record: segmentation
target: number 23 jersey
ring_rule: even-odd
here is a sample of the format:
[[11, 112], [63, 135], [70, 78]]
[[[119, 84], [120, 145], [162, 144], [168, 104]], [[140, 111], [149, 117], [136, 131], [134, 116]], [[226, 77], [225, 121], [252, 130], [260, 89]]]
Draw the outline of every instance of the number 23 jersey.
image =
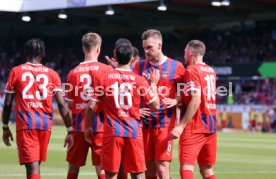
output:
[[61, 81], [59, 75], [53, 70], [40, 64], [33, 64], [28, 62], [18, 66], [13, 67], [9, 75], [5, 90], [5, 93], [15, 93], [16, 103], [16, 130], [31, 129], [42, 130], [46, 130], [51, 131], [52, 125], [53, 114], [52, 105], [52, 97], [56, 91], [62, 91], [61, 86]]

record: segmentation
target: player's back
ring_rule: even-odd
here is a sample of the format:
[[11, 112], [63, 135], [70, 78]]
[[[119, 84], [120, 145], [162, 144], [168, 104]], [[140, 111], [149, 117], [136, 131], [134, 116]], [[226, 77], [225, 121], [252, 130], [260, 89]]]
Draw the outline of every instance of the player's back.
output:
[[53, 116], [52, 105], [52, 97], [55, 91], [61, 91], [61, 82], [59, 77], [57, 73], [53, 70], [40, 64], [33, 64], [28, 62], [21, 65], [14, 67], [11, 71], [8, 80], [5, 92], [8, 93], [15, 93], [16, 101], [16, 113], [19, 115], [16, 115], [16, 130], [28, 129], [47, 130], [51, 130]]
[[[66, 96], [66, 100], [72, 102], [72, 113], [73, 127], [75, 131], [80, 132], [84, 132], [85, 124], [85, 114], [88, 102], [91, 96], [91, 86], [93, 82], [92, 78], [93, 79], [95, 75], [100, 75], [105, 72], [112, 67], [104, 64], [97, 61], [90, 61], [86, 62], [82, 62], [76, 67], [72, 70], [70, 72], [67, 76], [67, 80], [68, 86], [71, 90], [67, 88], [66, 91], [67, 91]], [[101, 116], [103, 115], [101, 109], [97, 108], [98, 109], [94, 116], [93, 121], [92, 127], [94, 132], [99, 132], [103, 130], [102, 125], [103, 121]], [[71, 83], [71, 88], [70, 86]]]
[[[207, 132], [207, 133], [216, 131], [216, 74], [212, 68], [211, 67], [204, 63], [199, 63], [197, 64], [189, 65], [187, 68], [184, 79], [188, 87], [188, 90], [193, 88], [194, 90], [199, 89], [199, 90], [201, 94], [201, 102], [200, 106], [195, 115], [195, 119], [197, 120], [195, 123], [195, 132]], [[191, 98], [190, 96], [185, 96], [186, 100], [185, 101], [187, 106]]]
[[102, 98], [105, 114], [105, 127], [104, 136], [116, 136], [137, 138], [137, 137], [141, 138], [142, 136], [140, 115], [139, 114], [139, 106], [141, 97], [147, 103], [153, 101], [153, 95], [149, 91], [149, 86], [146, 80], [140, 76], [134, 73], [130, 70], [121, 69], [117, 68], [112, 70], [105, 74], [104, 74], [100, 84], [98, 86], [103, 87], [104, 91], [104, 96], [99, 98]]

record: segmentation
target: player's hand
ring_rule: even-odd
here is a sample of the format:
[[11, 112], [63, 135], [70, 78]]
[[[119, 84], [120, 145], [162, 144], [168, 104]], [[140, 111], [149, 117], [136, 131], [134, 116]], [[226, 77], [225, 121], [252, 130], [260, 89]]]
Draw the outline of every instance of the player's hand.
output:
[[74, 136], [72, 132], [70, 132], [70, 134], [69, 132], [65, 138], [64, 143], [64, 147], [67, 147], [67, 151], [71, 150], [74, 144]]
[[157, 84], [160, 78], [160, 74], [159, 70], [152, 67], [151, 69], [150, 76], [150, 82], [156, 84]]
[[144, 118], [150, 116], [151, 113], [149, 108], [141, 108], [140, 110], [139, 108], [140, 117]]
[[90, 145], [92, 142], [93, 132], [91, 128], [87, 128], [89, 129], [85, 129], [84, 134], [85, 139]]
[[2, 139], [3, 137], [3, 143], [4, 141], [5, 145], [9, 147], [10, 145], [11, 147], [10, 138], [12, 142], [13, 141], [13, 137], [11, 132], [9, 128], [3, 128], [3, 134]]
[[118, 62], [113, 58], [111, 58], [107, 56], [105, 56], [106, 59], [109, 64], [114, 68], [116, 68], [118, 66]]
[[165, 105], [166, 103], [167, 108], [171, 108], [177, 105], [177, 99], [168, 98], [164, 98], [162, 101]]
[[184, 127], [183, 125], [178, 125], [172, 129], [171, 134], [172, 139], [176, 139], [179, 138], [182, 133], [183, 133]]

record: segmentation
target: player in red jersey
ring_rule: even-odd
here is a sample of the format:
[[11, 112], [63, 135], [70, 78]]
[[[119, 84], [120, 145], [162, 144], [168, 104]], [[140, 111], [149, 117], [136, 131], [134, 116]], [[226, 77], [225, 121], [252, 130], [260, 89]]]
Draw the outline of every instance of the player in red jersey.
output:
[[[91, 99], [87, 112], [86, 121], [85, 138], [89, 141], [92, 134], [92, 130], [90, 126], [91, 117], [94, 113], [94, 109], [97, 102], [101, 100], [103, 103], [105, 113], [103, 145], [102, 150], [102, 160], [101, 167], [105, 170], [107, 178], [116, 178], [118, 173], [121, 161], [122, 161], [125, 172], [131, 173], [132, 178], [143, 178], [143, 173], [146, 169], [144, 155], [144, 148], [143, 144], [141, 122], [139, 114], [139, 104], [141, 99], [148, 104], [151, 109], [158, 110], [160, 104], [157, 94], [156, 84], [159, 79], [159, 71], [152, 69], [150, 76], [151, 88], [145, 79], [133, 73], [130, 68], [131, 62], [132, 64], [135, 58], [132, 58], [133, 52], [132, 46], [127, 44], [121, 44], [116, 49], [116, 58], [118, 61], [119, 66], [104, 74], [102, 74], [100, 79], [93, 80], [99, 83], [94, 83], [93, 88], [96, 91]], [[150, 89], [152, 89], [155, 94], [152, 94]]]
[[182, 91], [182, 102], [186, 107], [186, 111], [179, 125], [174, 128], [171, 133], [173, 138], [178, 138], [180, 135], [179, 144], [179, 158], [181, 166], [180, 170], [181, 178], [184, 179], [193, 179], [193, 172], [197, 161], [199, 165], [201, 174], [204, 179], [216, 179], [213, 169], [213, 165], [215, 164], [216, 156], [216, 144], [217, 146], [216, 137], [216, 101], [215, 97], [216, 83], [216, 75], [213, 69], [202, 61], [205, 53], [205, 46], [203, 42], [196, 40], [192, 40], [187, 45], [185, 49], [185, 61], [188, 66], [184, 76], [185, 87]]
[[10, 139], [13, 140], [12, 134], [8, 126], [11, 110], [12, 102], [15, 95], [16, 101], [16, 139], [18, 150], [19, 161], [20, 165], [25, 165], [28, 179], [40, 179], [40, 163], [46, 161], [47, 149], [52, 127], [53, 116], [52, 103], [52, 96], [54, 95], [58, 105], [60, 113], [68, 130], [68, 134], [65, 139], [65, 147], [68, 143], [68, 149], [69, 151], [73, 144], [73, 139], [71, 122], [71, 118], [66, 104], [63, 99], [60, 79], [57, 73], [51, 69], [42, 65], [40, 62], [45, 55], [45, 47], [43, 42], [39, 39], [31, 39], [25, 43], [24, 50], [25, 55], [28, 62], [15, 67], [10, 72], [5, 90], [6, 94], [3, 113], [3, 141], [7, 146], [11, 146]]
[[[170, 176], [169, 166], [172, 159], [172, 153], [173, 141], [170, 136], [171, 129], [175, 126], [176, 116], [176, 107], [168, 108], [164, 102], [161, 102], [159, 111], [155, 112], [142, 110], [142, 116], [149, 115], [143, 118], [143, 132], [145, 151], [146, 162], [147, 166], [146, 177], [148, 179], [154, 179], [158, 176], [160, 178], [169, 178]], [[144, 52], [145, 50], [146, 59], [138, 61], [135, 65], [134, 72], [142, 76], [146, 79], [148, 79], [151, 68], [159, 69], [160, 73], [160, 79], [157, 85], [160, 99], [172, 99], [176, 97], [177, 83], [182, 82], [185, 70], [182, 64], [164, 55], [162, 51], [162, 34], [157, 30], [151, 29], [144, 32], [142, 36]], [[147, 106], [144, 102], [141, 108], [145, 109]]]
[[91, 145], [84, 140], [85, 117], [85, 113], [89, 100], [89, 96], [86, 94], [90, 91], [86, 91], [90, 86], [93, 82], [93, 76], [90, 75], [91, 70], [92, 72], [100, 74], [111, 68], [103, 63], [98, 62], [98, 57], [100, 53], [101, 48], [102, 38], [98, 34], [94, 33], [87, 33], [82, 37], [83, 51], [85, 55], [84, 62], [80, 63], [78, 66], [71, 70], [67, 77], [67, 83], [71, 84], [71, 89], [65, 89], [68, 91], [66, 99], [68, 102], [69, 106], [72, 110], [72, 118], [74, 133], [75, 144], [71, 150], [67, 152], [67, 161], [69, 162], [69, 166], [67, 178], [70, 179], [77, 179], [80, 167], [85, 165], [88, 152], [91, 147], [92, 159], [92, 163], [95, 167], [99, 179], [104, 179], [105, 175], [103, 170], [101, 170], [100, 163], [100, 153], [102, 144], [103, 126], [103, 112], [99, 106], [92, 119], [91, 126], [93, 130], [92, 144]]

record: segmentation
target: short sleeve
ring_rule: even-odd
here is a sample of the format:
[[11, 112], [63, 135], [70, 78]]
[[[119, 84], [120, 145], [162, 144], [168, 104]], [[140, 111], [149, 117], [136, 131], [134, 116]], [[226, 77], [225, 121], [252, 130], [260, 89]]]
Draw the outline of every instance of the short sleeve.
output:
[[154, 94], [149, 86], [148, 82], [143, 78], [141, 78], [141, 80], [139, 84], [138, 91], [138, 93], [141, 97], [143, 102], [148, 105], [149, 104], [155, 101], [157, 97], [157, 95], [154, 95]]
[[183, 77], [184, 79], [185, 69], [182, 63], [178, 62], [177, 65], [175, 77], [175, 82], [178, 83], [183, 83], [184, 81]]
[[16, 74], [14, 69], [12, 69], [9, 75], [5, 89], [5, 93], [15, 93], [16, 78]]
[[71, 102], [73, 102], [74, 96], [74, 85], [73, 76], [71, 72], [67, 75], [65, 89], [66, 95], [65, 100]]
[[191, 69], [187, 69], [184, 76], [185, 90], [186, 92], [193, 91], [201, 91], [201, 87], [199, 75], [196, 71], [197, 70]]
[[53, 71], [53, 90], [52, 88], [53, 92], [59, 91], [62, 92], [61, 81], [61, 80], [58, 74], [56, 73], [58, 72]]
[[91, 83], [92, 93], [90, 99], [92, 101], [99, 102], [100, 100], [103, 96], [105, 92], [103, 84], [104, 79], [104, 75], [99, 75], [93, 74], [90, 76], [93, 76], [92, 85]]

